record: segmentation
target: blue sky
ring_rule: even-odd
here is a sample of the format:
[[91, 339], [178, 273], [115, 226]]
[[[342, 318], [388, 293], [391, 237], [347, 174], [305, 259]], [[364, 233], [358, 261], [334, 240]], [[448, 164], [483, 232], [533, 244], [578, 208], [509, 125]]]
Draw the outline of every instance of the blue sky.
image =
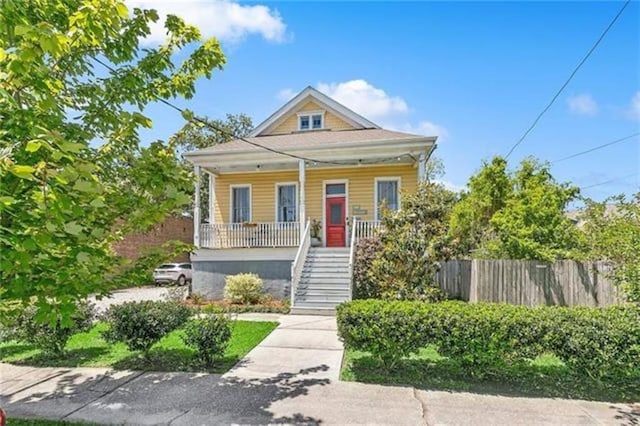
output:
[[[247, 112], [257, 125], [292, 95], [310, 84], [321, 89], [382, 126], [399, 130], [440, 135], [436, 156], [443, 159], [447, 174], [443, 179], [453, 187], [463, 186], [484, 160], [496, 154], [505, 155], [548, 102], [620, 8], [623, 2], [403, 2], [303, 2], [245, 3], [201, 1], [192, 2], [166, 1], [151, 3], [163, 13], [176, 13], [200, 27], [206, 35], [219, 36], [229, 62], [223, 71], [199, 83], [195, 99], [177, 102], [199, 114], [217, 118], [229, 113]], [[512, 164], [529, 155], [551, 161], [640, 131], [640, 3], [634, 0], [556, 102], [510, 158]], [[640, 186], [640, 136], [601, 150], [552, 165], [557, 180], [588, 186], [634, 173], [631, 177], [584, 190], [584, 194], [600, 200], [610, 194], [636, 192]], [[154, 105], [145, 112], [154, 120], [154, 130], [144, 133], [144, 139], [166, 139], [183, 125], [181, 116], [161, 105]]]

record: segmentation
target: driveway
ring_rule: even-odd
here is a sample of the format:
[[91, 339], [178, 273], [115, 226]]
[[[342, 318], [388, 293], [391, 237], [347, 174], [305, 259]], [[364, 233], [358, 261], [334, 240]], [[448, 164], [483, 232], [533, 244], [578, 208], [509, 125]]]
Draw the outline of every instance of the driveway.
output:
[[166, 287], [147, 286], [145, 287], [139, 287], [117, 290], [108, 297], [98, 300], [94, 298], [89, 299], [96, 304], [96, 309], [100, 312], [104, 312], [112, 305], [120, 304], [133, 301], [156, 300], [165, 300], [170, 297], [186, 298], [188, 289], [187, 286], [179, 287], [174, 286]]

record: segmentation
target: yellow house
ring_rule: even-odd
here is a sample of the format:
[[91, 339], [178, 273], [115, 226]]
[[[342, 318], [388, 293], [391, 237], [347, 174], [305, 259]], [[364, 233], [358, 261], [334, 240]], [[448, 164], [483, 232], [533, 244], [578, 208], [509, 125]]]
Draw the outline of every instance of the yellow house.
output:
[[[279, 298], [290, 297], [296, 309], [332, 309], [337, 303], [350, 298], [350, 273], [354, 244], [358, 238], [370, 236], [378, 226], [381, 207], [399, 209], [401, 193], [414, 191], [419, 181], [424, 178], [426, 161], [435, 147], [436, 137], [403, 133], [384, 129], [311, 87], [307, 87], [255, 128], [248, 137], [189, 153], [184, 156], [193, 164], [197, 176], [207, 177], [197, 182], [194, 218], [194, 240], [197, 250], [192, 256], [193, 274], [193, 291], [209, 298], [221, 298], [225, 275], [252, 271], [262, 277], [268, 292]], [[208, 184], [208, 211], [200, 212], [200, 184]]]

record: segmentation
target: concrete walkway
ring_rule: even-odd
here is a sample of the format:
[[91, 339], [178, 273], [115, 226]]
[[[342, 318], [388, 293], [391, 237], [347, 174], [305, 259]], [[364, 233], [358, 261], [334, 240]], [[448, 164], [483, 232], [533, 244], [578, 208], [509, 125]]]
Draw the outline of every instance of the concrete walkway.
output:
[[0, 403], [10, 416], [58, 418], [117, 424], [266, 424], [279, 423], [312, 424], [373, 424], [510, 425], [570, 424], [593, 425], [635, 425], [640, 423], [640, 414], [629, 405], [567, 400], [518, 398], [457, 393], [422, 391], [407, 387], [390, 387], [338, 381], [343, 346], [336, 336], [335, 318], [325, 317], [240, 315], [241, 319], [279, 319], [281, 325], [234, 368], [223, 376], [209, 374], [142, 372], [117, 372], [94, 368], [63, 369], [22, 367], [0, 364]]

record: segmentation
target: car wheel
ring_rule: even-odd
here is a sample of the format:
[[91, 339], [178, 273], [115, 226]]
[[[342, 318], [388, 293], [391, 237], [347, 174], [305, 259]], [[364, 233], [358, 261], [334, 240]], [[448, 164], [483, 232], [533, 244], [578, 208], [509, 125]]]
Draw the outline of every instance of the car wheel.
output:
[[180, 275], [180, 276], [177, 281], [177, 285], [180, 286], [184, 286], [186, 283], [186, 279], [184, 275]]

